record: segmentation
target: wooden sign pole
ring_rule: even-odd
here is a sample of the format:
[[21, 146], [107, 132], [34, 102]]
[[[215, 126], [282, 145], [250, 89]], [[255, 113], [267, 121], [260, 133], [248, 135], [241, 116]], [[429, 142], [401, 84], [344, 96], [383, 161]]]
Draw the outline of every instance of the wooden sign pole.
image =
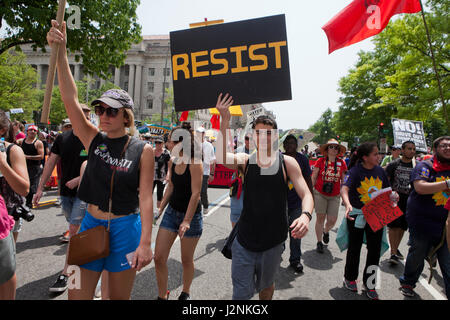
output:
[[[54, 44], [51, 49], [51, 54], [48, 72], [46, 82], [46, 87], [44, 99], [43, 107], [41, 115], [41, 123], [47, 124], [49, 119], [50, 107], [52, 95], [53, 86], [55, 78], [56, 64], [58, 56], [59, 46], [58, 44]], [[62, 30], [62, 24], [64, 20], [64, 16], [66, 3], [66, 0], [59, 0], [57, 15], [56, 19], [59, 25], [59, 29]]]

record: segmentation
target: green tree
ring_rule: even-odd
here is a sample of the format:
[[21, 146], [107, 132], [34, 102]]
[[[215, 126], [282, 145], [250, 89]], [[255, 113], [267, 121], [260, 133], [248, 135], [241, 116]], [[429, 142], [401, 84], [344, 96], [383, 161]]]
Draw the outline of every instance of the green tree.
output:
[[26, 58], [24, 54], [10, 50], [0, 55], [0, 108], [5, 111], [9, 111], [11, 109], [22, 108], [25, 113], [12, 115], [12, 119], [27, 120], [31, 120], [32, 116], [32, 110], [38, 108], [40, 103], [39, 93], [35, 86], [37, 82], [37, 73], [31, 66], [26, 63]]
[[307, 130], [317, 134], [312, 140], [312, 141], [322, 145], [332, 138], [336, 138], [335, 130], [333, 127], [332, 118], [333, 120], [333, 112], [329, 107], [321, 116], [319, 120]]
[[[126, 57], [125, 53], [133, 43], [141, 42], [141, 27], [137, 22], [136, 10], [141, 0], [71, 0], [70, 4], [80, 7], [80, 29], [68, 30], [68, 49], [76, 54], [75, 58], [77, 62], [82, 58], [86, 73], [96, 74], [105, 79], [111, 76], [109, 69], [111, 65], [118, 67], [122, 65]], [[58, 1], [54, 0], [3, 0], [0, 10], [0, 27], [4, 27], [6, 35], [0, 44], [0, 53], [4, 53], [7, 49], [25, 44], [31, 44], [36, 51], [39, 47], [45, 52], [46, 35], [51, 26], [50, 19], [55, 19]], [[66, 18], [71, 17], [66, 12]]]

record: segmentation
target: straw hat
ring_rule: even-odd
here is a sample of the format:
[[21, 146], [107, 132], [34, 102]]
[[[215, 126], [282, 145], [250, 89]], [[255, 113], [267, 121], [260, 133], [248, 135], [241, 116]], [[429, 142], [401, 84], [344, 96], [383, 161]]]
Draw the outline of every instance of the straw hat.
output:
[[334, 144], [339, 146], [339, 151], [338, 156], [340, 156], [344, 155], [346, 151], [346, 147], [345, 147], [338, 142], [338, 141], [334, 139], [330, 139], [328, 142], [320, 147], [320, 151], [322, 155], [326, 155], [327, 154], [328, 146]]

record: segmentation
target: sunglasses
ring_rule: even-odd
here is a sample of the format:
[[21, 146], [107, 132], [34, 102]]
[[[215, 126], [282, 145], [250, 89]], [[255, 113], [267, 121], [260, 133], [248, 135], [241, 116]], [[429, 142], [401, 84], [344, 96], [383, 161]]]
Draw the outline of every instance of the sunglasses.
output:
[[100, 105], [96, 105], [95, 108], [95, 114], [98, 116], [102, 116], [106, 111], [106, 115], [109, 117], [116, 117], [119, 111], [119, 109], [113, 108], [106, 108]]
[[155, 144], [162, 144], [162, 142], [160, 141], [155, 141]]
[[328, 146], [329, 151], [331, 149], [339, 150], [339, 146], [335, 145], [332, 145]]

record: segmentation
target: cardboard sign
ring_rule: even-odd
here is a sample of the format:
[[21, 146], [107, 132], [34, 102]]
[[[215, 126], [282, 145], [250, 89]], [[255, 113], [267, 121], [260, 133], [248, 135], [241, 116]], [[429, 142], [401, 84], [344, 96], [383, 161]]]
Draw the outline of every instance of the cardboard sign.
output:
[[375, 197], [370, 201], [363, 206], [362, 209], [365, 218], [371, 229], [375, 232], [379, 230], [402, 215], [403, 213], [398, 206], [392, 208], [390, 197], [390, 189], [386, 192], [384, 192]]
[[170, 35], [172, 71], [175, 108], [177, 112], [191, 110], [215, 107], [219, 93], [229, 93], [233, 96], [234, 104], [240, 105], [292, 99], [291, 90], [285, 16], [277, 15], [268, 17], [171, 32]]
[[214, 175], [214, 179], [208, 185], [215, 186], [229, 188], [231, 185], [232, 177], [235, 170], [228, 169], [228, 168], [222, 165], [218, 164], [216, 164]]
[[423, 122], [419, 121], [406, 120], [393, 118], [391, 121], [392, 123], [394, 139], [394, 145], [401, 146], [403, 142], [408, 141], [414, 141], [417, 151], [427, 152], [427, 146], [424, 133], [423, 126]]

